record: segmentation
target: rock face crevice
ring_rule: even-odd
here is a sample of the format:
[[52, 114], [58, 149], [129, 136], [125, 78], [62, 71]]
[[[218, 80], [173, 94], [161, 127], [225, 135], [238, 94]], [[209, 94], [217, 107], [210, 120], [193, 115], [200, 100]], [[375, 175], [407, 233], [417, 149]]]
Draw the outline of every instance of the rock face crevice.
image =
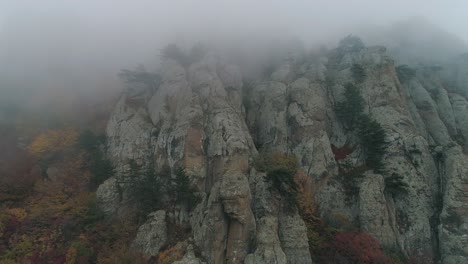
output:
[[[338, 216], [373, 236], [386, 248], [399, 251], [408, 257], [430, 256], [447, 264], [468, 262], [468, 161], [467, 157], [468, 125], [468, 103], [465, 97], [468, 89], [463, 79], [448, 81], [452, 74], [422, 71], [404, 80], [397, 74], [396, 65], [383, 47], [354, 47], [343, 45], [327, 54], [299, 61], [288, 59], [268, 76], [254, 80], [246, 91], [240, 69], [211, 52], [198, 61], [184, 66], [173, 59], [165, 59], [161, 68], [161, 85], [150, 92], [135, 92], [135, 88], [126, 90], [116, 105], [107, 128], [108, 155], [116, 167], [116, 175], [100, 186], [97, 194], [103, 208], [112, 215], [125, 209], [125, 200], [116, 195], [117, 179], [127, 172], [129, 159], [146, 166], [153, 164], [158, 169], [183, 167], [202, 196], [201, 202], [190, 212], [186, 211], [180, 220], [191, 225], [193, 242], [207, 263], [311, 263], [306, 226], [297, 211], [285, 212], [281, 200], [270, 191], [262, 173], [256, 171], [252, 164], [253, 158], [260, 152], [276, 151], [293, 154], [298, 158], [300, 170], [313, 180], [315, 202], [320, 216], [331, 221]], [[355, 164], [363, 163], [363, 158], [355, 135], [344, 128], [334, 113], [334, 105], [343, 98], [344, 85], [350, 82], [357, 84], [365, 101], [365, 112], [380, 123], [387, 133], [389, 146], [384, 158], [385, 172], [378, 174], [368, 169], [356, 184], [357, 193], [350, 197], [339, 169], [341, 162], [336, 155], [336, 148], [353, 147], [346, 159]], [[391, 190], [387, 185], [388, 178], [399, 176], [406, 187], [404, 191]], [[365, 75], [358, 83], [352, 73], [353, 65], [361, 65]]]

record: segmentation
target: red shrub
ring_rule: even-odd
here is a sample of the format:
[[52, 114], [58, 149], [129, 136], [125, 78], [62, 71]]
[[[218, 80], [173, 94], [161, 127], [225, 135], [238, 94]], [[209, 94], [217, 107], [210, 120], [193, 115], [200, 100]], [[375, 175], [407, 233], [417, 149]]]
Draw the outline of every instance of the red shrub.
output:
[[342, 160], [344, 159], [354, 151], [354, 149], [346, 144], [343, 147], [339, 148], [332, 144], [331, 143], [331, 148], [334, 155], [336, 161]]
[[368, 264], [390, 264], [390, 262], [383, 252], [381, 247], [378, 241], [369, 235], [365, 233], [357, 231], [353, 231], [349, 232], [339, 232], [335, 234], [334, 239], [334, 245], [338, 253], [344, 257], [348, 259], [353, 263]]

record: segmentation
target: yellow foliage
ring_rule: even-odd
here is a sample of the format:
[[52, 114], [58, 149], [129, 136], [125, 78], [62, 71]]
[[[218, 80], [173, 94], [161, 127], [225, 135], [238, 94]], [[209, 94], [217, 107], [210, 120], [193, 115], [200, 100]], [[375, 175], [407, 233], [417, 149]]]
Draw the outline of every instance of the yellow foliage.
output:
[[340, 212], [335, 212], [333, 213], [332, 213], [329, 220], [329, 224], [344, 231], [350, 231], [354, 229], [355, 228], [348, 215], [345, 214]]
[[86, 235], [86, 234], [81, 233], [78, 237], [80, 240], [86, 241], [88, 239]]
[[6, 225], [10, 218], [10, 216], [4, 212], [0, 211], [0, 238], [1, 238]]
[[298, 171], [294, 178], [294, 180], [298, 187], [297, 197], [296, 198], [299, 212], [303, 219], [305, 223], [307, 230], [307, 234], [309, 249], [312, 255], [316, 255], [318, 253], [323, 251], [328, 246], [327, 241], [329, 241], [329, 237], [324, 233], [323, 227], [320, 221], [314, 215], [316, 211], [316, 208], [314, 196], [315, 195], [314, 188], [313, 179], [303, 171]]
[[8, 263], [8, 261], [21, 259], [30, 255], [35, 246], [34, 239], [31, 237], [27, 235], [21, 235], [20, 237], [16, 238], [16, 240], [13, 247], [6, 251], [0, 259], [0, 263], [4, 262]]
[[30, 201], [29, 205], [31, 217], [35, 218], [38, 217], [59, 217], [63, 218], [70, 217], [82, 217], [87, 213], [88, 207], [94, 199], [94, 194], [89, 192], [83, 192], [71, 197], [70, 197], [65, 193], [58, 190], [50, 189], [51, 192], [39, 198]]
[[294, 179], [298, 187], [298, 191], [296, 200], [301, 214], [304, 218], [313, 216], [316, 210], [316, 207], [314, 197], [314, 190], [313, 181], [311, 177], [302, 171], [298, 171]]
[[2, 259], [1, 261], [0, 259], [0, 263], [3, 264], [16, 264], [18, 263], [14, 260], [10, 259]]
[[78, 255], [77, 249], [73, 246], [70, 246], [67, 251], [66, 256], [66, 264], [74, 264], [76, 263], [76, 259]]
[[21, 222], [27, 217], [27, 213], [25, 209], [21, 208], [12, 208], [10, 209], [6, 209], [6, 213], [12, 216], [14, 216], [17, 220]]
[[254, 161], [255, 168], [259, 171], [264, 172], [269, 172], [277, 170], [286, 170], [292, 174], [296, 173], [298, 167], [298, 163], [296, 155], [291, 154], [287, 154], [279, 152], [275, 152], [271, 153], [262, 153], [257, 156]]
[[41, 157], [47, 154], [55, 154], [65, 150], [73, 146], [77, 141], [79, 134], [76, 130], [72, 129], [60, 129], [56, 130], [49, 130], [41, 134], [35, 138], [28, 148], [31, 153], [36, 156]]
[[1, 239], [5, 228], [7, 224], [12, 218], [13, 217], [17, 219], [18, 221], [22, 222], [27, 216], [27, 215], [26, 211], [22, 208], [13, 208], [11, 209], [6, 209], [2, 211], [0, 211], [0, 239]]
[[144, 264], [148, 263], [144, 257], [139, 253], [130, 249], [128, 245], [121, 244], [111, 248], [106, 248], [98, 253], [98, 259], [97, 263], [104, 264]]
[[182, 259], [185, 254], [185, 250], [178, 244], [176, 245], [163, 251], [158, 255], [158, 259], [157, 263], [160, 264], [169, 264]]
[[307, 237], [308, 239], [309, 249], [312, 255], [315, 255], [320, 252], [324, 250], [328, 245], [327, 241], [328, 242], [330, 238], [318, 232], [319, 226], [311, 219], [307, 219], [305, 223], [307, 230]]

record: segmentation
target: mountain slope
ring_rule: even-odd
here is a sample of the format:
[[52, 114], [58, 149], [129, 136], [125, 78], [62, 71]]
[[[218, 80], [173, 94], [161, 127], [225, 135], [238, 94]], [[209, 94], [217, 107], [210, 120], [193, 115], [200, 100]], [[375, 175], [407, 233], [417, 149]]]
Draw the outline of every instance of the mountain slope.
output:
[[[155, 168], [157, 172], [169, 171], [173, 179], [178, 168], [184, 168], [201, 200], [193, 209], [185, 203], [173, 202], [167, 185], [166, 203], [158, 207], [167, 218], [158, 230], [175, 225], [186, 226], [190, 231], [184, 239], [201, 253], [197, 256], [208, 263], [311, 263], [315, 260], [324, 263], [311, 240], [311, 223], [301, 206], [288, 207], [287, 194], [291, 183], [282, 182], [276, 191], [269, 180], [271, 173], [256, 166], [256, 157], [270, 153], [287, 153], [295, 155], [298, 161], [296, 176], [306, 175], [317, 211], [312, 214], [334, 229], [333, 235], [356, 228], [378, 240], [384, 249], [398, 252], [407, 258], [427, 263], [440, 259], [442, 263], [462, 263], [468, 261], [468, 243], [466, 239], [468, 166], [465, 142], [468, 138], [468, 102], [465, 97], [468, 89], [462, 77], [466, 69], [461, 62], [447, 67], [443, 70], [457, 72], [457, 81], [435, 67], [406, 68], [396, 66], [384, 47], [366, 47], [355, 37], [347, 37], [336, 50], [312, 58], [298, 59], [292, 56], [265, 77], [259, 77], [248, 84], [243, 81], [239, 68], [213, 53], [204, 53], [195, 60], [186, 60], [179, 56], [167, 56], [162, 64], [161, 81], [157, 88], [130, 83], [118, 102], [107, 127], [108, 155], [117, 169], [117, 174], [98, 188], [97, 195], [107, 213], [121, 215], [133, 207], [127, 178], [133, 161], [142, 168]], [[349, 84], [356, 86], [363, 99], [364, 114], [384, 128], [388, 145], [383, 160], [384, 170], [373, 169], [367, 162], [369, 152], [357, 131], [344, 124], [337, 115], [335, 106], [344, 100], [343, 92]], [[164, 238], [156, 241], [148, 234], [142, 250], [146, 252], [149, 247], [160, 247], [167, 242]], [[333, 264], [347, 254], [337, 250], [336, 259], [327, 259]], [[196, 256], [185, 256], [193, 260]]]

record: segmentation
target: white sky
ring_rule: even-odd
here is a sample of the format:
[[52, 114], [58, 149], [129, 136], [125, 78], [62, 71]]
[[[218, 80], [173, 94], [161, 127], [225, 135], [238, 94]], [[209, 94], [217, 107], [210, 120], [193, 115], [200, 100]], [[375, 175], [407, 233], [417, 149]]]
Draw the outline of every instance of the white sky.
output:
[[144, 0], [12, 0], [0, 0], [0, 17], [4, 20], [25, 21], [36, 18], [39, 24], [41, 18], [57, 19], [76, 19], [78, 23], [93, 22], [95, 27], [102, 28], [130, 27], [141, 23], [156, 33], [172, 31], [187, 32], [229, 30], [253, 30], [283, 28], [301, 36], [313, 30], [319, 36], [344, 28], [350, 25], [362, 23], [384, 24], [414, 16], [422, 16], [439, 25], [443, 28], [468, 40], [468, 0], [325, 0], [182, 0], [158, 0], [154, 1]]
[[25, 94], [32, 85], [47, 87], [60, 86], [75, 87], [98, 86], [115, 77], [120, 68], [132, 68], [139, 63], [148, 64], [154, 62], [159, 47], [173, 41], [237, 38], [241, 40], [264, 36], [286, 37], [290, 35], [300, 38], [307, 44], [335, 41], [350, 33], [359, 26], [384, 26], [413, 17], [423, 17], [444, 29], [468, 41], [468, 0], [196, 0], [4, 0], [0, 0], [0, 89], [24, 89]]

